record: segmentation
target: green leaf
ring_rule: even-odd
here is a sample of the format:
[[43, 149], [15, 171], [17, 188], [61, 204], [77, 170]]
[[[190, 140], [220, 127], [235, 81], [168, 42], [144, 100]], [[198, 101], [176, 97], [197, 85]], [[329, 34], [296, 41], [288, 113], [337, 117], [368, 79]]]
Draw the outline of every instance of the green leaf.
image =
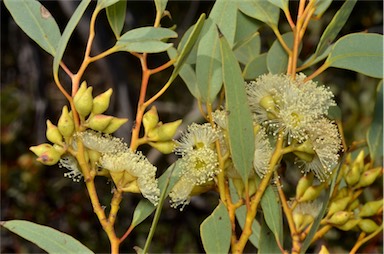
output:
[[[259, 247], [259, 243], [260, 235], [261, 228], [259, 222], [256, 220], [254, 220], [252, 224], [252, 234], [249, 238], [249, 241], [257, 248]], [[244, 229], [244, 227], [246, 219], [246, 205], [242, 206], [236, 210], [236, 217], [238, 221], [241, 228]]]
[[37, 1], [33, 0], [5, 0], [4, 3], [7, 9], [8, 9], [16, 23], [29, 37], [37, 43], [40, 47], [53, 56], [55, 56], [57, 47], [61, 36], [59, 28], [56, 22], [47, 9]]
[[[165, 197], [168, 196], [171, 190], [178, 180], [180, 176], [181, 166], [180, 168], [177, 160], [176, 162], [169, 166], [167, 170], [160, 176], [158, 180], [159, 186], [161, 193], [163, 193], [166, 187]], [[134, 227], [138, 225], [148, 217], [149, 217], [156, 208], [151, 202], [146, 199], [142, 199], [138, 204], [135, 209], [132, 220], [131, 225]]]
[[328, 8], [332, 2], [332, 0], [316, 0], [315, 10], [314, 15], [318, 16], [316, 17], [319, 18], [322, 16], [322, 15]]
[[209, 16], [216, 24], [219, 28], [220, 32], [225, 36], [230, 46], [232, 47], [234, 43], [236, 31], [237, 11], [237, 5], [236, 1], [217, 0], [214, 5], [211, 11]]
[[53, 72], [54, 78], [58, 76], [59, 65], [61, 61], [69, 40], [74, 30], [89, 4], [91, 0], [82, 0], [71, 17], [67, 25], [66, 26], [61, 38], [58, 44], [56, 53], [54, 57], [53, 66]]
[[98, 0], [97, 3], [96, 9], [97, 7], [100, 10], [108, 7], [112, 5], [113, 5], [119, 1], [120, 0]]
[[[285, 73], [287, 69], [288, 65], [288, 57], [289, 57], [287, 53], [281, 45], [279, 41], [276, 39], [268, 52], [267, 57], [267, 67], [269, 71], [270, 72], [274, 74]], [[282, 35], [282, 37], [289, 48], [292, 48], [294, 39], [293, 36], [293, 32], [289, 32]]]
[[254, 35], [259, 29], [263, 24], [263, 23], [248, 16], [243, 13], [239, 10], [238, 9], [237, 14], [236, 32], [235, 39], [235, 46], [236, 48], [236, 44], [240, 43], [240, 44], [244, 41], [249, 39], [249, 38], [254, 36]]
[[323, 33], [321, 37], [316, 50], [315, 53], [316, 56], [323, 54], [324, 52], [328, 47], [334, 40], [346, 22], [352, 11], [354, 7], [357, 0], [347, 0], [349, 1], [345, 1], [341, 8], [339, 9]]
[[117, 40], [118, 38], [119, 40], [125, 21], [126, 13], [127, 1], [120, 1], [106, 8], [106, 10], [108, 21], [113, 32]]
[[220, 47], [219, 36], [216, 26], [210, 18], [208, 18], [205, 23], [208, 29], [205, 34], [201, 38], [198, 47], [197, 51], [196, 74], [197, 80], [197, 84], [199, 91], [201, 101], [206, 102], [212, 103], [214, 101], [222, 86], [222, 80]]
[[307, 65], [305, 69], [323, 60], [328, 57], [329, 53], [330, 53], [333, 46], [333, 43], [332, 45], [325, 49], [325, 50], [321, 55], [317, 56], [316, 53], [315, 53], [308, 58], [305, 62], [300, 65], [304, 66], [302, 65]]
[[[262, 206], [265, 221], [268, 226], [273, 233], [277, 242], [283, 243], [283, 224], [282, 217], [281, 204], [279, 203], [279, 199], [277, 195], [270, 185], [268, 186], [265, 191], [262, 197], [261, 202], [261, 208]], [[259, 182], [261, 181], [257, 178]]]
[[338, 40], [333, 47], [328, 57], [325, 62], [325, 65], [329, 67], [335, 67], [354, 71], [376, 78], [383, 78], [383, 35], [370, 33], [356, 33], [354, 34], [350, 34], [343, 37]]
[[229, 217], [228, 212], [224, 204], [220, 202], [211, 215], [206, 218], [200, 226], [201, 237], [204, 249], [206, 253], [228, 253], [230, 247], [231, 229], [231, 225]]
[[165, 11], [167, 4], [168, 0], [154, 0], [156, 8], [156, 11], [161, 14]]
[[336, 106], [330, 106], [328, 110], [328, 114], [327, 114], [329, 119], [334, 120], [341, 120], [342, 118], [342, 114], [341, 110], [339, 106], [335, 105]]
[[261, 45], [260, 36], [258, 32], [256, 32], [250, 37], [246, 40], [238, 43], [234, 46], [234, 52], [237, 58], [241, 63], [246, 65], [248, 63], [253, 59], [259, 55]]
[[160, 40], [171, 38], [177, 38], [177, 33], [170, 29], [158, 27], [141, 27], [129, 31], [122, 35], [116, 43], [117, 50], [121, 51], [136, 52], [156, 53], [165, 51], [172, 46], [172, 43], [165, 43]]
[[269, 2], [265, 1], [255, 0], [248, 0], [246, 1], [239, 1], [238, 6], [241, 11], [245, 14], [251, 17], [261, 21], [265, 23], [271, 27], [276, 28], [278, 23], [280, 13], [280, 9], [274, 5]]
[[228, 119], [229, 142], [233, 162], [244, 183], [248, 183], [248, 176], [253, 167], [252, 165], [254, 149], [254, 139], [252, 119], [251, 113], [247, 103], [244, 81], [241, 74], [241, 70], [235, 57], [235, 56], [227, 42], [223, 36], [220, 40], [220, 45], [222, 58], [223, 72], [223, 79], [225, 88], [226, 102], [226, 106], [229, 114]]
[[273, 233], [263, 218], [262, 220], [261, 229], [260, 233], [259, 244], [258, 253], [262, 254], [265, 253], [281, 253], [281, 251], [277, 244], [277, 243], [274, 237], [273, 238]]
[[54, 229], [50, 227], [40, 225], [32, 222], [21, 220], [12, 220], [8, 221], [2, 221], [1, 225], [16, 234], [30, 241], [38, 246], [42, 249], [49, 253], [94, 253], [86, 247], [77, 240], [71, 236]]
[[383, 95], [383, 81], [381, 80], [377, 88], [377, 95], [375, 107], [374, 111], [373, 120], [367, 132], [367, 140], [371, 158], [374, 162], [374, 166], [382, 166], [383, 158]]
[[278, 7], [283, 10], [288, 10], [288, 0], [269, 0], [267, 1], [274, 5]]
[[268, 72], [267, 65], [267, 53], [264, 53], [260, 55], [251, 60], [245, 67], [243, 71], [243, 77], [248, 80], [255, 79], [259, 76]]

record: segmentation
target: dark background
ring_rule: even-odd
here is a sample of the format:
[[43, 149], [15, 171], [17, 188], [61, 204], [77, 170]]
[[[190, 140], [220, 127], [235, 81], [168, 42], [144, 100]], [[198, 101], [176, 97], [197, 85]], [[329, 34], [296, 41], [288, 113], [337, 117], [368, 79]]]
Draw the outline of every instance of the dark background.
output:
[[[97, 253], [109, 252], [109, 242], [92, 210], [84, 185], [63, 177], [66, 170], [56, 166], [44, 167], [35, 161], [35, 156], [27, 149], [31, 146], [45, 142], [46, 118], [57, 124], [62, 106], [68, 103], [54, 84], [52, 76], [52, 57], [26, 36], [12, 19], [5, 6], [1, 2], [1, 220], [22, 219], [50, 226], [73, 236]], [[83, 78], [94, 87], [94, 96], [113, 86], [114, 93], [108, 114], [134, 119], [141, 76], [140, 64], [136, 58], [127, 53], [118, 53], [92, 64]], [[208, 193], [193, 199], [183, 212], [173, 209], [166, 203], [151, 246], [151, 252], [203, 252], [199, 234], [199, 224], [212, 212], [218, 201], [216, 193]], [[331, 87], [342, 110], [347, 142], [364, 139], [366, 130], [370, 123], [374, 104], [375, 90], [378, 80], [348, 71], [330, 69], [318, 79]], [[193, 121], [201, 121], [195, 101], [179, 77], [169, 90], [156, 102], [161, 120], [165, 122], [184, 119], [183, 127]], [[369, 32], [382, 33], [383, 7], [381, 1], [358, 1], [352, 14], [340, 35], [368, 30]], [[162, 21], [163, 26], [177, 25], [179, 40], [190, 26], [195, 23], [201, 13], [209, 13], [214, 3], [210, 1], [169, 1], [167, 8], [172, 16], [172, 20], [166, 17]], [[72, 72], [77, 70], [84, 54], [84, 46], [87, 39], [89, 18], [96, 3], [91, 3], [79, 26], [72, 37], [63, 59]], [[129, 1], [127, 8], [127, 16], [124, 31], [153, 23], [155, 15], [154, 3], [149, 1]], [[321, 33], [343, 2], [335, 0], [322, 18], [309, 27], [302, 52], [302, 57], [310, 55], [315, 49]], [[1, 253], [27, 253], [42, 252], [38, 247], [1, 228]], [[96, 54], [114, 45], [114, 37], [103, 11], [96, 21], [96, 39], [92, 53]], [[61, 0], [42, 2], [55, 18], [62, 32], [78, 2]], [[117, 234], [121, 236], [130, 224], [132, 213], [141, 196], [125, 194], [116, 225]], [[143, 247], [152, 220], [148, 219], [137, 227], [121, 247], [121, 252], [132, 252], [135, 245]], [[333, 252], [345, 252], [356, 239], [357, 234], [337, 232], [330, 240]], [[173, 155], [164, 156], [144, 146], [143, 151], [161, 172], [177, 158]], [[97, 179], [97, 186], [102, 205], [109, 206], [111, 195], [111, 184], [104, 179]], [[148, 93], [153, 94], [168, 80], [170, 69], [151, 78]], [[260, 30], [262, 38], [262, 51], [266, 51], [275, 39], [271, 30], [265, 27]], [[158, 66], [168, 60], [165, 54], [157, 54], [149, 59], [150, 67]], [[116, 134], [129, 142], [132, 120]], [[376, 252], [382, 244], [379, 238], [366, 247], [365, 252]], [[69, 90], [69, 80], [63, 79], [64, 83]], [[280, 23], [286, 23], [285, 17], [281, 16]], [[298, 3], [293, 0], [290, 4], [294, 7]]]

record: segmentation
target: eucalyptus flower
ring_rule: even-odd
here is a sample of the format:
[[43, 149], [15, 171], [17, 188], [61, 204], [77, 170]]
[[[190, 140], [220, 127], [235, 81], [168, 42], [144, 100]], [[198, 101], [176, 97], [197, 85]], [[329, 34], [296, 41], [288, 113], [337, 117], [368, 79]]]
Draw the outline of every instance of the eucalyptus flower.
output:
[[59, 162], [59, 167], [64, 167], [68, 169], [70, 171], [66, 173], [65, 172], [64, 177], [67, 177], [73, 179], [74, 182], [79, 182], [82, 177], [83, 177], [82, 173], [79, 168], [78, 162], [77, 161], [74, 157], [70, 155], [66, 155], [61, 158]]
[[104, 153], [117, 153], [123, 151], [128, 150], [128, 147], [126, 143], [124, 143], [122, 139], [118, 138], [112, 136], [107, 134], [103, 134], [99, 132], [88, 130], [87, 131], [81, 132], [76, 134], [76, 137], [80, 139], [84, 145], [86, 147], [92, 150], [99, 151], [97, 152]]
[[267, 135], [266, 135], [265, 131], [262, 127], [257, 133], [255, 136], [255, 148], [253, 164], [255, 172], [257, 173], [260, 178], [263, 178], [266, 173], [267, 175], [269, 168], [269, 164], [273, 151]]

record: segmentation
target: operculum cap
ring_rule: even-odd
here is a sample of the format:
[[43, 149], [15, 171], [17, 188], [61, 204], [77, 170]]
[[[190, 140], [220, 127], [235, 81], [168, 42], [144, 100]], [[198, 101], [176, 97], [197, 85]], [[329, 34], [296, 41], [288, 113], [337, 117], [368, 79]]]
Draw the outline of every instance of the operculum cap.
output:
[[60, 144], [64, 143], [62, 141], [63, 137], [58, 128], [58, 127], [53, 124], [52, 123], [50, 120], [47, 120], [46, 123], [47, 125], [46, 136], [49, 141], [55, 144]]
[[110, 89], [109, 89], [103, 93], [97, 96], [93, 99], [93, 103], [92, 112], [94, 114], [101, 114], [105, 112], [108, 108], [110, 103], [110, 99], [113, 91], [111, 87]]
[[153, 129], [155, 128], [159, 121], [159, 118], [157, 110], [155, 106], [152, 106], [150, 110], [145, 113], [143, 117], [143, 124], [145, 131], [145, 133], [147, 133]]
[[91, 87], [86, 88], [86, 83], [84, 80], [82, 84], [81, 84], [80, 88], [74, 97], [73, 101], [76, 109], [80, 116], [85, 117], [91, 113], [93, 105], [93, 101], [92, 92], [93, 88]]
[[60, 159], [62, 154], [53, 147], [52, 145], [48, 144], [40, 144], [42, 145], [34, 146], [30, 147], [30, 150], [36, 154], [38, 156], [37, 161], [38, 161], [46, 165], [55, 165]]
[[103, 130], [107, 128], [107, 127], [111, 122], [113, 118], [114, 117], [106, 115], [100, 114], [96, 115], [94, 115], [90, 117], [88, 121], [88, 125], [91, 129], [102, 132]]
[[110, 134], [116, 131], [117, 130], [124, 124], [128, 121], [128, 118], [121, 118], [113, 117], [111, 121], [107, 127], [103, 130], [104, 133], [109, 134]]
[[151, 146], [157, 150], [164, 154], [169, 154], [173, 152], [175, 145], [174, 141], [166, 141], [162, 142], [149, 142], [150, 147]]
[[66, 106], [64, 106], [62, 110], [62, 113], [59, 119], [58, 124], [57, 126], [61, 134], [66, 138], [67, 138], [73, 135], [75, 127], [74, 124], [73, 120], [68, 111], [68, 107]]
[[148, 133], [148, 137], [150, 141], [170, 141], [176, 133], [177, 129], [180, 125], [182, 121], [183, 120], [178, 120], [176, 121], [160, 125]]

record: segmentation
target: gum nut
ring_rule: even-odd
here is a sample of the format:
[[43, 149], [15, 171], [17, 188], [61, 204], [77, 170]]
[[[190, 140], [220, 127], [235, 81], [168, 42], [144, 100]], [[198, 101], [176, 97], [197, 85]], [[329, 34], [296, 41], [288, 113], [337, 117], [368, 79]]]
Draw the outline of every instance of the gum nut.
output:
[[92, 92], [93, 88], [92, 87], [88, 87], [85, 92], [81, 93], [80, 94], [80, 89], [79, 91], [74, 97], [74, 104], [76, 109], [80, 116], [85, 117], [89, 115], [91, 113], [93, 105], [93, 101]]
[[99, 115], [95, 115], [90, 118], [88, 124], [89, 127], [94, 130], [102, 132], [111, 122], [113, 118], [114, 117], [106, 115], [100, 114]]
[[57, 164], [57, 163], [60, 159], [61, 158], [61, 154], [52, 147], [52, 148], [46, 151], [37, 158], [37, 162], [38, 161], [45, 165], [49, 165], [49, 166]]
[[363, 230], [365, 233], [369, 234], [377, 230], [379, 227], [373, 220], [369, 219], [362, 219], [358, 224], [358, 225], [362, 231]]
[[109, 134], [110, 134], [116, 131], [117, 130], [124, 124], [128, 121], [128, 118], [119, 118], [113, 117], [113, 118], [109, 124], [103, 131], [104, 133]]
[[145, 113], [143, 117], [143, 125], [146, 133], [155, 128], [159, 121], [159, 118], [157, 110], [155, 106], [152, 106], [150, 110]]
[[108, 108], [110, 103], [110, 99], [113, 92], [112, 88], [109, 89], [103, 93], [97, 96], [93, 99], [93, 103], [92, 112], [94, 114], [101, 114], [105, 112]]
[[50, 120], [48, 120], [46, 121], [47, 127], [46, 132], [46, 136], [49, 141], [55, 144], [62, 144], [62, 141], [63, 137], [58, 128], [53, 124], [52, 124]]
[[52, 145], [46, 143], [42, 143], [44, 144], [41, 144], [37, 146], [33, 146], [29, 148], [29, 149], [39, 157], [40, 156], [47, 151], [53, 148]]
[[70, 117], [67, 106], [64, 106], [62, 110], [62, 113], [59, 119], [57, 127], [62, 135], [67, 138], [73, 135], [75, 127], [74, 124], [73, 119]]
[[378, 168], [371, 169], [367, 171], [362, 174], [359, 181], [355, 187], [358, 188], [365, 187], [370, 185], [376, 180], [379, 175], [381, 175], [383, 169], [380, 167], [376, 167]]
[[296, 189], [296, 199], [299, 199], [305, 192], [313, 183], [314, 175], [312, 174], [308, 174], [304, 176], [299, 179]]
[[328, 211], [328, 215], [331, 215], [335, 213], [336, 212], [344, 210], [347, 206], [351, 199], [351, 196], [347, 196], [347, 197], [342, 198], [334, 201], [331, 203]]
[[150, 145], [157, 150], [164, 154], [168, 154], [172, 153], [175, 146], [175, 143], [172, 141], [166, 141], [164, 142], [149, 142], [149, 146]]
[[383, 199], [380, 200], [367, 202], [367, 203], [363, 205], [359, 213], [359, 216], [362, 217], [369, 217], [374, 215], [378, 213], [378, 212], [383, 206]]

